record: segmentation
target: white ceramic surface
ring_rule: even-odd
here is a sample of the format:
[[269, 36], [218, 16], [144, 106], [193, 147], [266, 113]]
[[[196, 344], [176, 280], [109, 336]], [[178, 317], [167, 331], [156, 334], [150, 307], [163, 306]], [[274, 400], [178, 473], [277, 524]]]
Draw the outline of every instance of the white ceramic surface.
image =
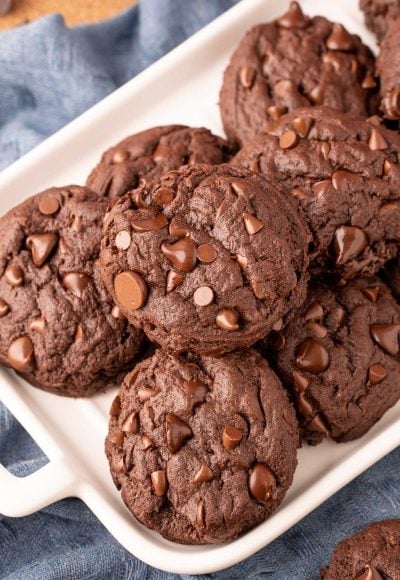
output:
[[[86, 503], [121, 544], [134, 555], [151, 565], [170, 572], [198, 574], [211, 572], [233, 565], [265, 546], [376, 461], [400, 444], [400, 403], [394, 408], [363, 438], [354, 442], [338, 445], [328, 441], [315, 448], [305, 447], [299, 451], [299, 464], [294, 483], [281, 507], [269, 520], [230, 544], [218, 546], [189, 547], [169, 543], [136, 522], [125, 507], [111, 480], [103, 450], [103, 444], [107, 429], [107, 412], [116, 389], [87, 400], [69, 400], [36, 390], [7, 369], [0, 369], [0, 398], [43, 449], [51, 462], [27, 478], [16, 478], [0, 465], [0, 513], [10, 516], [27, 515], [59, 499], [71, 496], [79, 497]], [[43, 143], [0, 175], [0, 215], [27, 196], [49, 186], [83, 182], [103, 150], [128, 134], [157, 124], [180, 123], [206, 126], [218, 133], [222, 133], [217, 102], [222, 73], [230, 53], [245, 30], [257, 22], [274, 18], [286, 9], [289, 0], [243, 0], [240, 3], [140, 75]], [[358, 33], [372, 46], [373, 38], [365, 29], [355, 0], [336, 0], [330, 3], [319, 0], [302, 0], [303, 9], [312, 14], [321, 13], [344, 24], [352, 31]]]

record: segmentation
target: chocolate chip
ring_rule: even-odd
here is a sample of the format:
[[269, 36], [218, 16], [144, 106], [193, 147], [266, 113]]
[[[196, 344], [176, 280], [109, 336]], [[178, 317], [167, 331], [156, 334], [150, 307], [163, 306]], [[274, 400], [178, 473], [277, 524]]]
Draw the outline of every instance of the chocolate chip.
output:
[[173, 201], [174, 197], [174, 193], [172, 189], [164, 187], [160, 187], [155, 193], [154, 195], [155, 201], [156, 202], [158, 206], [163, 207], [169, 204]]
[[164, 214], [158, 213], [153, 217], [149, 219], [139, 220], [133, 220], [129, 223], [136, 232], [141, 233], [161, 229], [168, 225], [168, 219]]
[[291, 192], [291, 195], [297, 199], [299, 200], [303, 200], [308, 198], [308, 195], [302, 190], [298, 188], [294, 188]]
[[277, 332], [279, 332], [283, 327], [283, 319], [281, 318], [273, 325], [272, 329]]
[[308, 93], [308, 97], [314, 105], [322, 105], [324, 102], [325, 97], [324, 88], [322, 84], [321, 85], [317, 85]]
[[340, 55], [338, 55], [334, 52], [328, 51], [330, 52], [328, 52], [324, 54], [322, 59], [324, 64], [325, 64], [331, 65], [335, 72], [339, 72], [342, 66], [342, 60]]
[[155, 495], [159, 497], [163, 496], [167, 491], [168, 487], [168, 483], [166, 475], [163, 470], [159, 470], [151, 473], [151, 480]]
[[198, 484], [211, 481], [213, 478], [213, 473], [211, 469], [206, 464], [202, 463], [198, 471], [194, 477], [193, 482], [194, 483]]
[[169, 451], [173, 454], [177, 453], [187, 441], [193, 437], [193, 433], [190, 427], [180, 419], [173, 414], [169, 412], [165, 417], [165, 421], [167, 441]]
[[311, 333], [315, 338], [319, 338], [321, 339], [326, 337], [328, 332], [328, 329], [324, 326], [318, 323], [312, 322], [307, 322], [307, 327]]
[[208, 387], [203, 383], [199, 381], [195, 380], [189, 380], [184, 383], [184, 389], [187, 395], [191, 399], [192, 407], [194, 407], [204, 402], [206, 396], [209, 391]]
[[21, 336], [13, 341], [10, 345], [8, 350], [7, 359], [10, 366], [19, 372], [24, 373], [28, 373], [33, 370], [35, 362], [33, 343], [28, 336]]
[[351, 51], [354, 49], [354, 45], [353, 38], [341, 24], [337, 23], [333, 25], [333, 29], [326, 42], [326, 45], [329, 50], [338, 51]]
[[144, 387], [138, 391], [138, 397], [141, 402], [144, 402], [157, 395], [158, 391], [155, 389], [151, 387]]
[[249, 89], [251, 88], [254, 82], [256, 76], [256, 72], [255, 69], [249, 66], [243, 66], [240, 71], [239, 76], [240, 77], [240, 81], [243, 87]]
[[307, 137], [311, 128], [313, 121], [314, 120], [310, 117], [296, 117], [293, 122], [293, 126], [296, 130], [300, 137], [305, 138]]
[[326, 142], [321, 144], [321, 151], [323, 156], [325, 160], [328, 160], [329, 152], [330, 154], [331, 147], [330, 143]]
[[276, 479], [271, 469], [263, 463], [256, 463], [254, 467], [250, 470], [249, 479], [249, 488], [252, 495], [255, 499], [262, 503], [267, 503], [274, 499], [276, 488]]
[[19, 287], [23, 285], [24, 281], [24, 273], [21, 267], [17, 265], [12, 265], [7, 268], [4, 274], [4, 278], [7, 283], [11, 286], [15, 287]]
[[298, 397], [297, 398], [297, 406], [302, 416], [307, 419], [308, 418], [313, 414], [315, 410], [313, 405], [309, 400], [305, 394], [306, 393], [299, 393]]
[[90, 278], [86, 274], [74, 272], [71, 272], [64, 275], [62, 279], [62, 284], [67, 290], [71, 290], [71, 292], [79, 298], [82, 298], [83, 293], [87, 286]]
[[306, 27], [308, 23], [308, 18], [306, 18], [299, 5], [297, 2], [291, 2], [290, 6], [288, 11], [280, 17], [277, 21], [278, 25], [284, 28], [292, 29], [293, 28], [299, 28], [301, 29]]
[[385, 150], [388, 146], [387, 142], [379, 130], [375, 127], [371, 128], [371, 132], [368, 144], [370, 149], [373, 150]]
[[121, 431], [112, 431], [114, 432], [109, 433], [108, 438], [111, 443], [118, 447], [122, 445], [124, 440], [125, 434]]
[[306, 391], [311, 381], [307, 376], [303, 375], [295, 369], [292, 373], [293, 378], [295, 386], [297, 391], [301, 393]]
[[240, 254], [236, 254], [236, 259], [241, 268], [244, 269], [247, 267], [248, 263], [247, 257]]
[[111, 315], [116, 319], [122, 320], [126, 320], [126, 318], [122, 313], [120, 309], [117, 305], [114, 305], [111, 311]]
[[253, 215], [248, 213], [244, 213], [243, 216], [244, 223], [247, 231], [249, 235], [253, 235], [259, 232], [264, 226], [263, 222]]
[[375, 88], [377, 84], [372, 74], [371, 73], [367, 73], [363, 80], [361, 84], [362, 88], [367, 89], [371, 89]]
[[223, 431], [222, 436], [222, 440], [224, 448], [228, 451], [232, 451], [239, 445], [242, 438], [243, 434], [240, 430], [233, 426], [226, 426]]
[[50, 233], [48, 234], [38, 234], [32, 235], [27, 238], [26, 243], [27, 248], [31, 251], [33, 261], [35, 266], [39, 267], [43, 265], [51, 253], [58, 242], [58, 235]]
[[109, 415], [115, 417], [119, 416], [119, 415], [121, 411], [121, 404], [120, 397], [117, 395], [113, 400], [113, 401], [110, 408]]
[[394, 170], [394, 166], [390, 161], [386, 160], [384, 162], [384, 171], [383, 169], [384, 176], [389, 176]]
[[359, 576], [358, 574], [357, 577], [353, 580], [384, 580], [384, 578], [372, 564], [367, 564]]
[[257, 159], [253, 159], [250, 163], [250, 167], [249, 165], [250, 170], [256, 173], [260, 173], [260, 163], [258, 157]]
[[336, 264], [341, 265], [355, 258], [364, 250], [368, 243], [367, 237], [365, 233], [361, 228], [353, 226], [341, 226], [335, 231], [334, 246], [334, 250], [336, 254]]
[[[141, 209], [147, 207], [143, 200], [141, 190], [137, 190], [131, 193], [131, 198], [133, 203], [136, 208]], [[117, 199], [111, 201], [108, 211], [118, 202], [118, 198], [115, 198]]]
[[138, 414], [134, 411], [129, 415], [123, 423], [122, 427], [122, 431], [126, 433], [136, 434], [139, 432], [140, 426], [139, 418]]
[[399, 355], [399, 338], [400, 324], [372, 324], [370, 328], [371, 335], [378, 345], [391, 355]]
[[381, 102], [381, 108], [385, 111], [385, 115], [388, 119], [393, 120], [397, 120], [400, 115], [400, 90], [397, 88], [392, 88], [387, 90]]
[[163, 243], [161, 246], [161, 251], [172, 264], [179, 270], [186, 273], [193, 271], [196, 263], [196, 258], [197, 252], [195, 243], [190, 239], [181, 239], [172, 244]]
[[379, 383], [383, 381], [387, 375], [387, 372], [385, 368], [381, 365], [377, 364], [374, 364], [369, 367], [368, 372], [368, 384], [370, 385], [374, 385]]
[[79, 324], [78, 324], [75, 331], [74, 340], [76, 342], [82, 342], [83, 338], [84, 338], [84, 334], [82, 326]]
[[216, 260], [217, 254], [217, 253], [215, 249], [212, 245], [205, 243], [207, 244], [202, 244], [198, 246], [197, 251], [197, 256], [200, 261], [204, 263], [211, 263]]
[[112, 163], [117, 164], [121, 163], [129, 159], [129, 152], [125, 149], [120, 149], [115, 151], [112, 158]]
[[10, 310], [10, 308], [8, 304], [2, 299], [0, 297], [0, 318], [2, 318], [7, 315]]
[[184, 276], [181, 274], [171, 270], [172, 271], [169, 271], [167, 275], [166, 292], [169, 293], [173, 291], [174, 289], [182, 284], [184, 280]]
[[170, 149], [164, 145], [160, 143], [156, 148], [152, 155], [153, 159], [157, 162], [161, 161], [170, 155]]
[[374, 286], [372, 287], [362, 288], [362, 292], [370, 302], [375, 303], [376, 303], [377, 300], [379, 295], [380, 290], [380, 286]]
[[37, 332], [40, 334], [43, 334], [45, 330], [46, 326], [46, 322], [44, 318], [42, 317], [36, 317], [31, 323], [29, 327], [30, 330]]
[[126, 250], [130, 247], [131, 241], [131, 237], [129, 232], [124, 230], [123, 230], [119, 232], [118, 233], [115, 238], [115, 244], [118, 249], [122, 250]]
[[310, 306], [305, 313], [304, 316], [305, 321], [315, 321], [320, 322], [324, 317], [324, 312], [322, 306], [318, 303], [316, 302], [310, 305]]
[[142, 439], [143, 448], [145, 451], [155, 446], [154, 445], [154, 444], [150, 437], [146, 436], [143, 436]]
[[347, 186], [348, 182], [354, 182], [358, 180], [357, 175], [349, 171], [345, 170], [338, 170], [332, 173], [331, 179], [333, 187], [338, 191], [342, 191]]
[[205, 514], [204, 501], [205, 500], [201, 499], [197, 502], [196, 513], [196, 522], [199, 527], [204, 528], [205, 526]]
[[49, 216], [55, 214], [59, 211], [60, 207], [60, 202], [55, 198], [51, 197], [49, 198], [43, 198], [39, 201], [38, 208], [41, 214]]
[[218, 312], [216, 319], [216, 323], [218, 327], [224, 330], [231, 331], [239, 330], [239, 326], [238, 322], [239, 318], [238, 313], [233, 309], [229, 308], [225, 308]]
[[314, 374], [318, 374], [326, 370], [329, 365], [329, 354], [325, 347], [321, 343], [309, 337], [300, 344], [297, 351], [296, 364], [301, 369]]
[[242, 183], [238, 182], [231, 182], [230, 186], [234, 194], [238, 196], [243, 196], [245, 193], [245, 191]]
[[298, 138], [297, 134], [293, 131], [292, 130], [288, 130], [280, 136], [279, 141], [279, 145], [281, 149], [290, 149], [294, 147], [297, 143], [298, 142]]
[[127, 271], [118, 274], [114, 280], [114, 289], [117, 300], [125, 308], [129, 310], [137, 310], [145, 305], [148, 295], [148, 289], [145, 281], [139, 273], [132, 271]]
[[204, 307], [210, 305], [214, 299], [214, 295], [213, 291], [210, 287], [204, 286], [196, 289], [193, 296], [193, 299], [196, 305]]
[[188, 234], [188, 230], [184, 227], [177, 224], [175, 220], [174, 220], [170, 223], [169, 228], [169, 234], [172, 236], [180, 238], [184, 238], [189, 235]]
[[330, 436], [330, 432], [325, 422], [320, 413], [317, 413], [314, 417], [307, 425], [307, 429], [311, 430], [316, 431], [323, 434], [324, 436], [328, 437]]
[[267, 112], [270, 117], [275, 121], [277, 121], [281, 116], [287, 112], [287, 107], [284, 107], [275, 105], [267, 108]]
[[319, 199], [326, 194], [330, 190], [332, 183], [330, 180], [324, 180], [314, 183], [313, 188], [313, 192], [315, 197]]

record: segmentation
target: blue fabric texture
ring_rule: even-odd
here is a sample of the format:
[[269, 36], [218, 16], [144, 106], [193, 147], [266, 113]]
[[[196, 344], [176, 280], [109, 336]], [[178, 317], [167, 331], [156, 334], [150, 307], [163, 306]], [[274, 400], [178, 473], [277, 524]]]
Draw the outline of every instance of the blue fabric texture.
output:
[[[0, 169], [5, 167], [69, 121], [118, 87], [234, 4], [236, 0], [142, 0], [141, 4], [126, 11], [114, 19], [96, 25], [67, 28], [59, 15], [53, 15], [17, 29], [0, 34]], [[12, 519], [0, 516], [0, 578], [9, 580], [152, 579], [178, 578], [146, 566], [128, 553], [115, 541], [86, 506], [76, 499], [69, 499], [55, 504], [29, 517]], [[319, 568], [327, 562], [335, 544], [347, 535], [376, 520], [400, 516], [399, 474], [400, 470], [400, 449], [397, 449], [341, 491], [284, 535], [250, 559], [232, 568], [209, 577], [224, 578], [312, 579], [318, 577]], [[47, 463], [44, 455], [4, 406], [0, 405], [0, 462], [17, 475], [25, 476]]]

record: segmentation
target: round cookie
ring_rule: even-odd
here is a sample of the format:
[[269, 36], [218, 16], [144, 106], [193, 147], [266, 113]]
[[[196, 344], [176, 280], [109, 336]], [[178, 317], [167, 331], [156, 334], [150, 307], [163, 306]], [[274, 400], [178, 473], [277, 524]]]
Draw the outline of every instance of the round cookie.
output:
[[113, 302], [102, 281], [98, 261], [103, 219], [108, 204], [88, 189], [74, 186], [51, 188], [28, 199], [0, 219], [0, 362], [13, 368], [34, 385], [58, 394], [77, 397], [89, 395], [115, 381], [126, 370], [141, 345], [142, 332], [130, 326]]
[[179, 169], [182, 165], [197, 163], [221, 164], [228, 161], [231, 156], [231, 151], [226, 141], [212, 134], [207, 128], [192, 128], [180, 125], [170, 125], [151, 128], [127, 138], [105, 152], [102, 156], [101, 160], [88, 177], [86, 185], [98, 194], [112, 198], [123, 195], [130, 189], [138, 187], [140, 181], [155, 181], [165, 173], [171, 170]]
[[400, 520], [387, 520], [374, 523], [339, 543], [334, 552], [329, 566], [321, 570], [320, 580], [373, 580], [398, 579], [400, 572]]
[[329, 270], [345, 280], [360, 275], [373, 275], [391, 258], [397, 255], [400, 238], [400, 136], [396, 133], [376, 124], [376, 117], [367, 120], [323, 107], [314, 107], [300, 110], [286, 115], [268, 127], [268, 132], [261, 133], [237, 154], [231, 164], [256, 169], [271, 180], [279, 183], [290, 195], [298, 200], [306, 214], [314, 240], [314, 270], [324, 273]]
[[101, 254], [103, 278], [116, 303], [131, 323], [143, 328], [148, 336], [163, 347], [174, 351], [191, 350], [205, 354], [219, 354], [253, 344], [268, 333], [280, 317], [303, 302], [306, 289], [308, 260], [307, 251], [309, 236], [305, 221], [296, 204], [267, 181], [246, 169], [226, 166], [194, 165], [167, 174], [156, 184], [140, 187], [117, 200], [105, 218]]
[[296, 2], [292, 2], [289, 11], [275, 21], [253, 27], [245, 36], [234, 53], [225, 72], [220, 97], [221, 116], [226, 133], [232, 141], [244, 145], [263, 129], [267, 121], [275, 120], [288, 111], [316, 105], [325, 105], [343, 111], [366, 116], [375, 112], [374, 58], [370, 50], [363, 44], [358, 36], [349, 34], [342, 25], [333, 23], [320, 16], [310, 18], [304, 15]]
[[360, 0], [360, 7], [364, 14], [367, 27], [375, 33], [379, 41], [382, 41], [387, 32], [388, 26], [391, 20], [400, 16], [400, 3], [396, 0]]
[[304, 306], [281, 332], [272, 338], [277, 372], [291, 392], [295, 402], [305, 439], [318, 444], [325, 435], [339, 442], [352, 440], [365, 434], [400, 397], [400, 365], [399, 352], [400, 308], [385, 285], [377, 278], [366, 279], [359, 278], [342, 287], [332, 288], [317, 286], [311, 287]]
[[245, 348], [220, 358], [188, 356], [175, 357], [159, 350], [127, 376], [111, 408], [109, 433], [106, 442], [106, 451], [114, 480], [127, 506], [140, 522], [172, 541], [189, 544], [219, 543], [228, 541], [262, 522], [279, 506], [291, 484], [297, 461], [296, 454], [299, 438], [295, 413], [279, 380], [257, 352]]
[[[399, 18], [390, 22], [387, 33], [381, 44], [379, 55], [377, 59], [377, 74], [380, 79], [380, 108], [384, 117], [391, 121], [400, 119], [400, 17], [400, 13]], [[400, 11], [400, 3], [399, 5], [399, 13]]]

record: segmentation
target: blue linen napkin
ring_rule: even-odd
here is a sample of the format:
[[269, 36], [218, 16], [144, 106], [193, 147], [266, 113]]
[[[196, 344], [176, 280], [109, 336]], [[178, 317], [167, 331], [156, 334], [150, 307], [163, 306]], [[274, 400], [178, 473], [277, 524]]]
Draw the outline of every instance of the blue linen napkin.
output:
[[[105, 96], [234, 4], [236, 0], [142, 0], [141, 4], [126, 11], [114, 19], [95, 25], [67, 29], [59, 15], [53, 15], [17, 29], [0, 34], [0, 168], [5, 167], [59, 128]], [[178, 578], [147, 566], [126, 552], [110, 535], [85, 505], [76, 499], [68, 499], [57, 503], [29, 517], [12, 519], [0, 516], [0, 578], [9, 580], [158, 579]], [[284, 580], [317, 578], [319, 568], [327, 562], [335, 544], [347, 535], [375, 520], [400, 516], [400, 497], [398, 484], [400, 469], [400, 449], [397, 449], [277, 540], [246, 561], [220, 573], [201, 577]], [[47, 463], [44, 455], [4, 406], [0, 404], [0, 462], [16, 475], [25, 476]]]

